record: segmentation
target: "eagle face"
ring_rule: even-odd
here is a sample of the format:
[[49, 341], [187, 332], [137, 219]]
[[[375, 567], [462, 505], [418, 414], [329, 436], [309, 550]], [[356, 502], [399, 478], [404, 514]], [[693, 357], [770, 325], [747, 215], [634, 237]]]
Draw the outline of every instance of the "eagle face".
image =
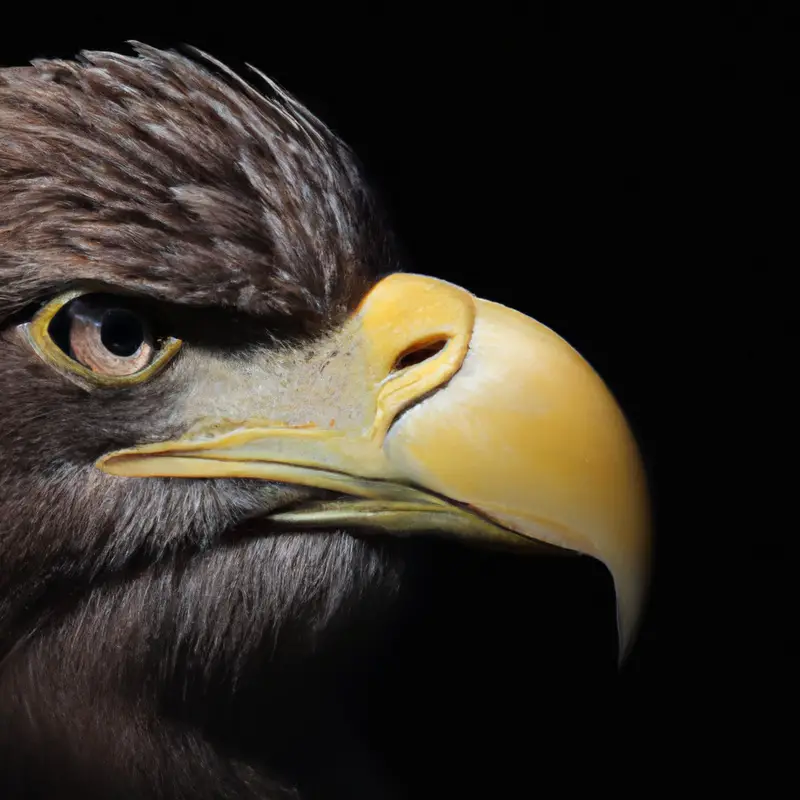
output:
[[[429, 533], [510, 549], [579, 551], [605, 561], [616, 580], [624, 645], [631, 639], [641, 601], [646, 550], [646, 496], [636, 448], [613, 400], [584, 361], [542, 325], [444, 282], [404, 273], [388, 227], [362, 179], [354, 155], [319, 120], [269, 80], [263, 95], [208, 56], [198, 60], [137, 45], [136, 57], [87, 52], [79, 62], [51, 61], [0, 71], [0, 357], [2, 364], [0, 459], [0, 685], [7, 742], [24, 782], [45, 748], [80, 790], [106, 796], [296, 796], [257, 759], [230, 760], [212, 742], [231, 707], [303, 666], [364, 651], [354, 643], [386, 635], [409, 595], [421, 591], [415, 573]], [[208, 766], [201, 781], [174, 765], [185, 758]], [[166, 730], [176, 734], [184, 749], [157, 745]], [[113, 719], [113, 735], [97, 721]]]

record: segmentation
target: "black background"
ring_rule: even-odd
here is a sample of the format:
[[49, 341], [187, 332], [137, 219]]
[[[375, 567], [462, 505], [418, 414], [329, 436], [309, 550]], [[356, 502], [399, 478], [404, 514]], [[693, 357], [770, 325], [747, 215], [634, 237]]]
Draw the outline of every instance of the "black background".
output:
[[[791, 610], [796, 594], [780, 570], [788, 565], [788, 521], [777, 514], [778, 477], [760, 503], [760, 481], [773, 479], [779, 463], [751, 455], [781, 413], [776, 403], [766, 417], [750, 403], [778, 394], [772, 351], [756, 341], [754, 327], [769, 330], [788, 281], [776, 267], [795, 270], [797, 261], [770, 254], [771, 237], [761, 230], [761, 214], [788, 186], [785, 114], [799, 98], [791, 38], [797, 23], [732, 3], [706, 19], [668, 19], [626, 9], [585, 11], [563, 3], [550, 12], [489, 6], [470, 13], [389, 5], [363, 13], [339, 5], [324, 12], [232, 3], [182, 13], [138, 6], [99, 13], [78, 8], [60, 18], [40, 13], [0, 32], [0, 64], [21, 64], [34, 57], [68, 57], [83, 49], [125, 49], [126, 38], [169, 47], [193, 43], [238, 69], [250, 61], [296, 95], [356, 150], [387, 205], [407, 252], [409, 269], [455, 281], [479, 295], [522, 310], [558, 331], [595, 366], [619, 399], [640, 442], [653, 490], [657, 544], [652, 598], [638, 645], [620, 675], [607, 668], [613, 642], [610, 585], [601, 574], [589, 574], [591, 589], [572, 597], [555, 594], [587, 643], [566, 652], [598, 661], [597, 702], [578, 685], [548, 752], [574, 752], [563, 786], [601, 765], [613, 782], [650, 785], [641, 769], [671, 780], [730, 737], [747, 746], [784, 724], [798, 693], [787, 679], [798, 655]], [[449, 770], [446, 786], [489, 786], [500, 764], [499, 787], [522, 786], [546, 766], [537, 760], [539, 704], [554, 705], [550, 687], [531, 677], [524, 613], [515, 609], [506, 620], [481, 621], [484, 646], [469, 670], [447, 660], [445, 643], [431, 641], [431, 658], [390, 667], [401, 699], [405, 677], [431, 672], [431, 714], [399, 749], [403, 757]], [[502, 594], [509, 607], [524, 608], [532, 593], [523, 581], [513, 588], [476, 572], [471, 576]], [[463, 677], [482, 673], [491, 686], [472, 690]], [[463, 755], [447, 757], [437, 752], [453, 744]], [[763, 728], [751, 721], [758, 710], [768, 712]], [[444, 582], [442, 593], [465, 590]]]

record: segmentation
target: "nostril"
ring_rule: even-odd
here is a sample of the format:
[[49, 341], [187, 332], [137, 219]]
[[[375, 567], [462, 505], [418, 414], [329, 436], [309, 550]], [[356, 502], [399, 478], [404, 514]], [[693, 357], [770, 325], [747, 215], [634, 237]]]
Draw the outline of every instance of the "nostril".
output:
[[433, 340], [422, 341], [415, 344], [403, 352], [398, 358], [395, 363], [392, 371], [396, 372], [420, 363], [438, 354], [447, 344], [447, 338], [443, 337]]

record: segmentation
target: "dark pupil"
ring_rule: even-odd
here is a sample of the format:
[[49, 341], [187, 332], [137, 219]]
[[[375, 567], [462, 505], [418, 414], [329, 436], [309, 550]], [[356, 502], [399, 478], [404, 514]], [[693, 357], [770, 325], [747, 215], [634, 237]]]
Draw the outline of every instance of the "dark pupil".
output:
[[101, 321], [101, 340], [103, 344], [112, 354], [122, 357], [130, 357], [138, 351], [144, 340], [145, 336], [142, 324], [136, 315], [124, 309], [112, 309], [105, 312]]

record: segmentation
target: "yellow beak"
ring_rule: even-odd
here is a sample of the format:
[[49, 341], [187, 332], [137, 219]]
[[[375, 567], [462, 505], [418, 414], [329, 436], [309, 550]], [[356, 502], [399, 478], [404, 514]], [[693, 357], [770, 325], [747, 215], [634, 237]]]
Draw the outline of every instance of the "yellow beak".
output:
[[630, 650], [641, 614], [649, 573], [650, 525], [646, 480], [636, 444], [623, 415], [604, 383], [581, 356], [549, 328], [508, 308], [478, 298], [451, 284], [416, 275], [395, 274], [376, 284], [321, 358], [307, 362], [303, 381], [281, 382], [268, 399], [255, 397], [246, 421], [203, 420], [178, 440], [106, 454], [97, 465], [113, 475], [141, 477], [245, 477], [299, 484], [337, 492], [344, 497], [273, 514], [272, 519], [311, 526], [359, 525], [398, 534], [442, 533], [489, 544], [526, 547], [537, 542], [595, 557], [608, 566], [616, 587], [621, 658]]

